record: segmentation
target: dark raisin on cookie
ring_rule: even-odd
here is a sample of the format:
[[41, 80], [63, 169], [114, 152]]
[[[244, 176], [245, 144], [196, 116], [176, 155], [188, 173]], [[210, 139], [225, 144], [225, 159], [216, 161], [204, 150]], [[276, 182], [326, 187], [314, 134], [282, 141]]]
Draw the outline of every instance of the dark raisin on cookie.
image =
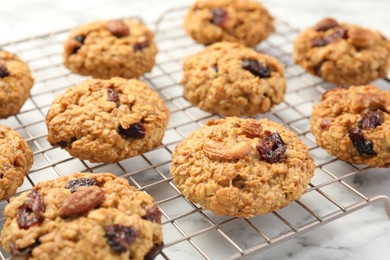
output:
[[72, 193], [76, 192], [78, 188], [82, 186], [86, 187], [95, 186], [99, 186], [99, 184], [96, 180], [89, 178], [80, 178], [72, 180], [71, 180], [66, 183], [65, 188], [70, 189], [71, 193]]
[[34, 248], [40, 245], [40, 242], [36, 242], [31, 245], [24, 248], [17, 248], [15, 244], [11, 244], [10, 247], [10, 252], [13, 257], [23, 257], [30, 256]]
[[115, 36], [119, 38], [124, 37], [129, 35], [130, 31], [128, 26], [121, 20], [111, 20], [107, 22], [107, 29]]
[[256, 147], [260, 155], [260, 158], [268, 162], [269, 163], [276, 163], [282, 161], [284, 155], [287, 149], [287, 146], [278, 133], [271, 133], [270, 131], [266, 131], [265, 130], [264, 137]]
[[331, 122], [331, 120], [327, 118], [326, 118], [321, 121], [319, 126], [321, 130], [325, 130], [329, 129]]
[[40, 225], [43, 221], [44, 219], [43, 214], [44, 210], [44, 206], [43, 201], [41, 195], [38, 191], [34, 190], [27, 196], [26, 200], [22, 206], [18, 209], [16, 217], [17, 217], [17, 221], [19, 228], [23, 229], [27, 229], [33, 226]]
[[74, 54], [78, 52], [78, 51], [84, 43], [86, 37], [83, 35], [77, 35], [74, 39], [77, 43], [77, 44], [73, 49], [72, 53], [70, 54]]
[[120, 102], [119, 96], [118, 92], [114, 89], [110, 88], [107, 89], [108, 93], [108, 101], [116, 103], [117, 107], [119, 106]]
[[351, 139], [352, 143], [360, 154], [365, 154], [371, 156], [377, 155], [376, 154], [376, 153], [373, 149], [373, 143], [365, 137], [365, 136], [361, 129], [357, 127], [356, 127], [349, 129], [349, 138]]
[[261, 78], [269, 78], [270, 76], [270, 70], [268, 66], [263, 64], [256, 60], [250, 59], [246, 59], [242, 61], [242, 68], [250, 72], [254, 75]]
[[139, 234], [133, 227], [121, 225], [119, 224], [114, 224], [105, 227], [107, 241], [113, 251], [114, 250], [115, 252], [122, 253], [128, 251], [131, 245], [135, 240]]
[[7, 68], [4, 64], [0, 63], [0, 78], [3, 78], [9, 76], [10, 74]]
[[162, 249], [164, 245], [164, 243], [162, 242], [158, 243], [155, 243], [151, 249], [149, 251], [144, 257], [144, 260], [151, 260], [155, 259], [156, 256], [161, 253]]
[[142, 42], [138, 42], [133, 45], [133, 51], [136, 52], [142, 51], [143, 49], [149, 47], [149, 43], [148, 41], [144, 41]]
[[217, 65], [213, 65], [211, 68], [217, 73], [218, 73], [218, 66]]
[[55, 144], [55, 145], [60, 147], [60, 148], [64, 149], [70, 146], [72, 146], [70, 145], [78, 139], [76, 137], [72, 137], [70, 140], [70, 141], [61, 140], [61, 141]]
[[245, 183], [244, 184], [245, 180], [241, 175], [237, 175], [232, 181], [232, 186], [238, 188], [238, 189], [242, 189], [244, 187]]
[[348, 32], [346, 29], [342, 28], [338, 28], [336, 31], [331, 34], [324, 37], [318, 38], [313, 41], [312, 44], [313, 47], [322, 47], [334, 42], [342, 38], [347, 39], [348, 37]]
[[145, 127], [144, 127], [142, 123], [135, 123], [131, 125], [126, 129], [119, 125], [119, 132], [122, 136], [135, 139], [141, 139], [145, 137], [146, 133]]
[[378, 110], [376, 111], [369, 111], [365, 114], [363, 115], [362, 119], [358, 122], [358, 126], [363, 129], [365, 130], [374, 129], [378, 126], [382, 125], [384, 121], [384, 116], [382, 112]]
[[141, 218], [143, 219], [154, 222], [160, 224], [161, 224], [161, 218], [162, 214], [157, 205], [153, 205], [155, 206], [146, 209], [146, 214]]
[[228, 12], [223, 8], [216, 8], [211, 10], [212, 14], [211, 22], [216, 25], [220, 27], [224, 27], [224, 26], [228, 19]]

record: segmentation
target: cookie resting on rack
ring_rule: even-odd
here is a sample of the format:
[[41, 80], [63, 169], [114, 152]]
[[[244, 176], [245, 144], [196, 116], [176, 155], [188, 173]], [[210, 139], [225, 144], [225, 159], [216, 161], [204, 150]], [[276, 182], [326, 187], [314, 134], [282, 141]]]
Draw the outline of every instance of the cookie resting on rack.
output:
[[46, 119], [48, 130], [48, 141], [53, 145], [66, 149], [72, 156], [93, 162], [112, 163], [144, 153], [161, 144], [169, 118], [169, 111], [160, 96], [144, 83], [135, 79], [129, 80], [121, 78], [113, 78], [109, 80], [92, 79], [84, 81], [69, 89], [54, 100], [48, 113]]
[[0, 124], [0, 200], [5, 199], [13, 195], [16, 191], [18, 187], [22, 185], [25, 176], [32, 166], [33, 162], [33, 153], [31, 149], [28, 145], [23, 139], [17, 131], [13, 130], [6, 126]]
[[136, 78], [141, 76], [145, 73], [151, 71], [155, 63], [155, 57], [157, 53], [157, 48], [153, 39], [155, 35], [138, 20], [134, 19], [125, 19], [123, 20], [116, 20], [100, 21], [80, 26], [80, 27], [71, 31], [64, 44], [63, 60], [66, 67], [75, 73], [83, 75], [106, 79], [113, 77]]
[[8, 116], [17, 114], [29, 96], [30, 94], [30, 90], [33, 86], [34, 80], [27, 64], [18, 58], [16, 55], [0, 49], [0, 118], [7, 118]]
[[270, 56], [257, 52], [238, 43], [220, 42], [207, 47], [199, 53], [186, 58], [183, 65], [183, 72], [182, 83], [184, 90], [184, 96], [189, 102], [210, 113], [218, 113], [225, 116], [253, 115], [260, 113], [268, 112], [273, 106], [282, 103], [286, 89], [286, 81], [284, 77], [284, 68], [276, 59]]
[[33, 190], [24, 192], [18, 197], [11, 199], [4, 212], [6, 219], [1, 235], [1, 244], [14, 258], [27, 259], [131, 259], [137, 260], [146, 259], [152, 259], [160, 252], [163, 245], [163, 237], [161, 223], [161, 213], [153, 198], [129, 185], [128, 181], [108, 173], [93, 174], [89, 173], [76, 173], [70, 176], [61, 177], [55, 180], [42, 182], [35, 186]]
[[177, 145], [172, 155], [172, 162], [171, 173], [177, 186], [184, 196], [195, 203], [199, 203], [204, 209], [208, 209], [219, 215], [227, 215], [241, 217], [252, 217], [274, 211], [288, 205], [291, 201], [299, 199], [306, 189], [314, 173], [314, 162], [309, 153], [307, 146], [291, 131], [279, 124], [266, 119], [257, 120], [253, 119], [242, 119], [235, 117], [230, 117], [223, 119], [209, 120], [206, 125], [191, 134]]
[[367, 84], [375, 80], [386, 76], [390, 67], [390, 42], [384, 35], [377, 31], [370, 30], [360, 26], [344, 23], [340, 23], [332, 18], [325, 18], [317, 23], [316, 25], [305, 30], [298, 35], [294, 45], [294, 59], [296, 63], [302, 66], [305, 70], [314, 75], [321, 77], [325, 80], [335, 84], [356, 85], [362, 85]]
[[226, 41], [235, 42], [239, 42], [249, 47], [252, 47], [264, 40], [274, 31], [273, 17], [269, 13], [259, 2], [250, 0], [198, 0], [190, 9], [187, 14], [184, 21], [184, 26], [188, 34], [197, 42], [207, 45], [217, 42]]
[[337, 157], [347, 162], [357, 164], [366, 164], [373, 167], [390, 167], [390, 91], [381, 90], [373, 86], [368, 85], [366, 86], [352, 86], [348, 88], [339, 87], [331, 90], [323, 94], [321, 102], [314, 106], [311, 121], [311, 130], [320, 146], [328, 151], [328, 153]]

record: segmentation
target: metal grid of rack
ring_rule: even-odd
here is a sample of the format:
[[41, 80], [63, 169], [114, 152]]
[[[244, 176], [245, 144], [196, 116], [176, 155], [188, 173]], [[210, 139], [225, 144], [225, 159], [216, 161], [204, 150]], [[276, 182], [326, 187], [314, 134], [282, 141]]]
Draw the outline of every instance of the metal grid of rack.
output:
[[[210, 119], [220, 117], [202, 111], [188, 103], [182, 96], [182, 89], [180, 85], [182, 59], [199, 51], [204, 47], [194, 43], [185, 33], [181, 23], [186, 8], [178, 8], [165, 13], [156, 25], [157, 31], [156, 39], [159, 49], [156, 65], [151, 73], [146, 74], [142, 79], [161, 95], [171, 111], [171, 119], [161, 146], [147, 153], [113, 164], [92, 163], [73, 158], [65, 151], [57, 147], [52, 147], [46, 140], [47, 133], [45, 117], [54, 97], [85, 78], [71, 73], [63, 67], [61, 54], [63, 42], [69, 32], [65, 30], [5, 44], [0, 47], [16, 54], [29, 64], [35, 78], [35, 84], [31, 92], [31, 96], [18, 114], [0, 122], [18, 131], [26, 140], [34, 152], [35, 162], [23, 185], [18, 189], [18, 193], [31, 189], [38, 182], [49, 180], [78, 171], [95, 172], [111, 172], [126, 179], [139, 189], [153, 196], [163, 211], [163, 227], [165, 247], [157, 259], [177, 259], [185, 254], [187, 258], [200, 259], [236, 259], [256, 253], [360, 209], [375, 201], [384, 201], [386, 213], [390, 216], [390, 199], [385, 196], [369, 197], [350, 185], [347, 180], [361, 173], [372, 170], [367, 167], [348, 164], [328, 155], [326, 151], [317, 146], [314, 136], [308, 131], [312, 105], [319, 101], [321, 94], [334, 86], [306, 73], [292, 61], [292, 45], [298, 31], [282, 21], [276, 20], [276, 33], [260, 44], [257, 50], [276, 57], [285, 65], [288, 88], [284, 102], [274, 108], [269, 113], [260, 115], [256, 118], [266, 117], [283, 124], [293, 130], [308, 146], [316, 164], [316, 171], [308, 189], [301, 199], [278, 211], [249, 219], [217, 216], [185, 199], [176, 188], [169, 173], [171, 153], [177, 143], [191, 132], [197, 129]], [[0, 201], [0, 228], [5, 222], [3, 211], [8, 201]], [[380, 80], [374, 83], [384, 89], [390, 89], [389, 80]], [[1, 248], [0, 259], [10, 259], [9, 255]]]

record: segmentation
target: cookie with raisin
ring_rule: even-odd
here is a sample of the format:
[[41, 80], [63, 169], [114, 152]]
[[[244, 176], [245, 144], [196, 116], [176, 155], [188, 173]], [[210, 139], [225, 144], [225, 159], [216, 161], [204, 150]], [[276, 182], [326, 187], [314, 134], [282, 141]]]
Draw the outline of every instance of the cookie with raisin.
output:
[[5, 209], [4, 213], [6, 220], [1, 233], [1, 246], [15, 258], [33, 259], [153, 259], [161, 250], [163, 246], [163, 237], [161, 223], [161, 212], [153, 198], [129, 185], [128, 181], [108, 173], [93, 174], [89, 173], [74, 173], [73, 175], [61, 177], [55, 180], [42, 182], [35, 186], [33, 190], [24, 192], [18, 197], [12, 199]]
[[377, 79], [386, 77], [390, 67], [390, 41], [382, 34], [378, 31], [371, 30], [357, 25], [339, 22], [332, 18], [324, 18], [315, 25], [305, 30], [298, 35], [294, 45], [294, 57], [295, 63], [299, 64], [308, 72], [334, 84], [357, 85], [362, 85], [367, 84]]
[[26, 142], [20, 135], [18, 132], [4, 125], [0, 125], [0, 200], [5, 199], [15, 194], [18, 187], [22, 185], [25, 176], [32, 166], [33, 162], [33, 153], [31, 149]]
[[340, 87], [333, 89], [323, 94], [321, 102], [313, 107], [311, 122], [311, 130], [316, 139], [318, 144], [330, 154], [335, 156], [347, 162], [357, 164], [365, 164], [374, 167], [390, 167], [390, 91], [386, 90], [381, 90], [374, 86], [367, 85], [363, 86]]
[[283, 65], [274, 58], [265, 54], [259, 53], [238, 43], [220, 42], [207, 47], [199, 53], [186, 58], [183, 65], [183, 76], [181, 81], [184, 91], [184, 97], [190, 102], [201, 109], [211, 113], [217, 113], [226, 116], [256, 115], [254, 114], [268, 112], [272, 107], [282, 102], [286, 89], [286, 81], [284, 77], [284, 70]]
[[287, 205], [294, 200], [298, 200], [306, 190], [315, 169], [314, 162], [306, 145], [290, 130], [279, 124], [266, 119], [243, 119], [235, 117], [229, 117], [222, 119], [213, 119], [208, 121], [206, 125], [191, 134], [177, 145], [172, 155], [172, 165], [170, 171], [177, 186], [184, 196], [195, 203], [199, 203], [204, 209], [208, 209], [219, 215], [225, 215], [241, 217], [252, 217], [274, 211]]
[[273, 18], [269, 13], [259, 2], [250, 0], [198, 0], [189, 10], [184, 21], [184, 26], [188, 34], [197, 42], [207, 45], [217, 42], [226, 41], [235, 42], [239, 42], [251, 48], [264, 40], [275, 30], [274, 25]]
[[24, 62], [16, 55], [8, 52], [4, 50], [0, 50], [0, 119], [9, 117], [9, 116], [17, 114], [30, 95], [30, 90], [34, 83], [34, 79], [32, 75], [28, 65]]
[[108, 79], [112, 77], [138, 78], [147, 72], [151, 71], [155, 63], [155, 57], [158, 51], [153, 39], [154, 35], [141, 21], [134, 19], [125, 19], [121, 20], [115, 20], [99, 21], [83, 25], [71, 31], [64, 44], [63, 59], [64, 65], [73, 72], [79, 74], [89, 76], [96, 78]]
[[76, 85], [54, 99], [46, 118], [46, 124], [48, 128], [48, 140], [50, 144], [63, 148], [75, 157], [93, 162], [112, 163], [144, 153], [160, 145], [169, 119], [169, 111], [164, 102], [157, 93], [152, 90], [144, 83], [135, 79], [113, 78], [109, 80], [95, 79], [86, 80]]

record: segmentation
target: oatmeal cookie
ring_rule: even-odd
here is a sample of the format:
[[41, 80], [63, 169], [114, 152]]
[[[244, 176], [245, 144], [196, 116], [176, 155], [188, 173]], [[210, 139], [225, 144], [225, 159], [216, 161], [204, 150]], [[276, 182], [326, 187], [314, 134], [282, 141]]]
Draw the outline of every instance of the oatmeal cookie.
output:
[[0, 200], [7, 198], [14, 194], [19, 186], [21, 186], [23, 182], [25, 176], [32, 166], [33, 162], [33, 153], [31, 149], [28, 145], [22, 138], [17, 131], [13, 130], [6, 126], [0, 124]]
[[30, 89], [32, 88], [34, 81], [29, 68], [28, 65], [21, 60], [15, 55], [0, 49], [0, 118], [7, 118], [8, 116], [17, 114], [29, 96], [30, 94]]
[[286, 89], [286, 84], [283, 66], [274, 58], [264, 54], [259, 53], [238, 43], [220, 42], [207, 47], [199, 53], [185, 59], [183, 66], [183, 74], [182, 83], [184, 90], [184, 97], [191, 103], [208, 112], [215, 113], [219, 113], [225, 116], [253, 115], [270, 111], [271, 107], [282, 102]]
[[188, 34], [196, 41], [206, 45], [221, 41], [240, 42], [251, 48], [265, 39], [274, 31], [273, 18], [265, 8], [261, 4], [256, 1], [246, 0], [198, 0], [191, 8], [185, 18], [184, 22], [184, 26]]
[[240, 217], [251, 217], [277, 210], [298, 199], [305, 191], [314, 173], [314, 162], [309, 153], [307, 146], [291, 131], [281, 125], [268, 120], [242, 119], [235, 117], [208, 121], [206, 125], [191, 134], [177, 145], [172, 155], [172, 162], [171, 173], [176, 184], [181, 192], [190, 200], [201, 205], [205, 209], [209, 209], [219, 215], [230, 215]]
[[127, 19], [123, 20], [118, 20], [100, 21], [84, 25], [70, 32], [70, 34], [64, 44], [63, 60], [66, 67], [75, 73], [100, 78], [107, 79], [113, 77], [136, 78], [142, 76], [145, 72], [150, 72], [155, 63], [155, 57], [157, 53], [157, 48], [153, 40], [154, 34], [143, 25], [141, 21], [133, 19]]
[[130, 186], [127, 180], [115, 176], [109, 173], [92, 174], [88, 173], [76, 173], [70, 176], [61, 177], [56, 180], [43, 182], [36, 185], [32, 191], [25, 192], [18, 197], [12, 199], [5, 209], [4, 214], [7, 219], [1, 234], [1, 246], [15, 257], [34, 259], [153, 259], [160, 251], [163, 245], [161, 222], [161, 212], [152, 197]]
[[305, 30], [299, 34], [295, 42], [294, 49], [294, 59], [296, 63], [300, 65], [311, 74], [321, 77], [327, 81], [337, 84], [356, 85], [363, 85], [375, 80], [386, 76], [390, 67], [390, 41], [378, 31], [374, 31], [355, 25], [344, 23], [339, 23], [335, 20], [331, 18], [325, 18], [317, 23], [316, 25]]
[[390, 91], [383, 91], [373, 86], [368, 85], [366, 86], [352, 86], [348, 88], [337, 88], [323, 94], [321, 102], [314, 106], [311, 121], [311, 130], [316, 138], [318, 144], [323, 148], [327, 150], [329, 154], [333, 155], [345, 161], [356, 164], [366, 164], [373, 167], [390, 167]]
[[93, 162], [113, 163], [145, 152], [160, 145], [169, 119], [169, 111], [161, 98], [143, 82], [135, 79], [129, 80], [121, 78], [113, 78], [109, 80], [92, 79], [84, 81], [67, 90], [66, 92], [55, 99], [47, 115], [46, 122], [48, 129], [48, 140], [53, 146], [57, 145], [67, 150], [72, 156]]

